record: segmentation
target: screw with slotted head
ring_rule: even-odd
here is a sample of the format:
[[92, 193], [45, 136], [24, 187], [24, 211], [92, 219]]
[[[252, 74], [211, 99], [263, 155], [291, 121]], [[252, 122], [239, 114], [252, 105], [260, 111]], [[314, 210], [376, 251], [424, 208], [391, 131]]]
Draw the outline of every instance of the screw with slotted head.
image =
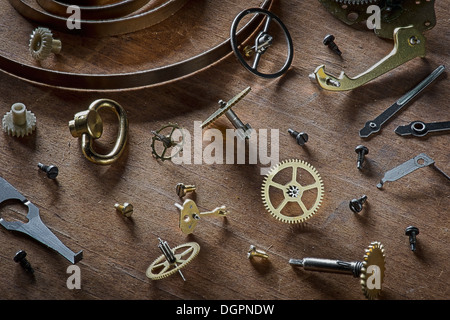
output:
[[366, 146], [362, 145], [358, 145], [355, 149], [355, 151], [358, 155], [357, 166], [357, 168], [361, 170], [365, 159], [365, 154], [366, 156], [369, 152], [369, 150]]
[[353, 199], [349, 202], [349, 206], [352, 211], [356, 213], [361, 212], [363, 208], [363, 205], [366, 201], [368, 196], [364, 195], [362, 197], [357, 199]]
[[256, 248], [254, 245], [250, 245], [247, 255], [247, 259], [248, 257], [249, 259], [253, 257], [259, 257], [267, 259], [268, 258], [268, 254], [265, 252]]
[[308, 140], [308, 135], [304, 132], [299, 132], [292, 129], [288, 129], [288, 133], [293, 137], [294, 137], [299, 145], [303, 146]]
[[38, 163], [38, 168], [44, 172], [45, 172], [48, 178], [50, 179], [54, 179], [58, 176], [59, 170], [57, 166], [51, 165], [45, 165], [41, 163]]
[[177, 195], [181, 198], [185, 196], [187, 193], [195, 191], [196, 189], [195, 185], [186, 185], [182, 183], [178, 183], [176, 186], [176, 191]]
[[15, 255], [13, 259], [15, 262], [20, 264], [26, 271], [30, 273], [34, 273], [34, 270], [29, 262], [26, 258], [27, 253], [25, 251], [21, 250], [19, 250]]
[[327, 46], [334, 52], [340, 56], [342, 55], [342, 53], [339, 49], [335, 42], [334, 43], [335, 38], [336, 37], [330, 34], [328, 35], [326, 35], [323, 40], [323, 44]]
[[122, 214], [126, 217], [130, 217], [132, 214], [134, 210], [133, 205], [129, 203], [126, 202], [122, 205], [116, 202], [115, 206], [116, 210]]
[[419, 233], [419, 229], [417, 227], [413, 226], [410, 226], [405, 229], [405, 235], [409, 236], [409, 239], [410, 247], [412, 251], [416, 251], [416, 235], [420, 234]]

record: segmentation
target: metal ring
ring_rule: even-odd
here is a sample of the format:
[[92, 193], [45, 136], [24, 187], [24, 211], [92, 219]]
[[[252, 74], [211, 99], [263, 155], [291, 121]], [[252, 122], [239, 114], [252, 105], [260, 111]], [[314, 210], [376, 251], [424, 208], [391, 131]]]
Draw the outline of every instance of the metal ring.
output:
[[[224, 58], [231, 53], [230, 43], [230, 39], [227, 40], [205, 52], [198, 55], [177, 63], [158, 68], [131, 73], [113, 74], [80, 74], [63, 72], [45, 69], [39, 67], [26, 65], [0, 55], [0, 69], [6, 72], [26, 80], [42, 84], [70, 89], [101, 90], [116, 90], [143, 87], [166, 82], [183, 77], [200, 70]], [[258, 27], [262, 20], [255, 16], [240, 30], [236, 36], [241, 41], [249, 37]], [[261, 5], [262, 8], [270, 8], [273, 0], [265, 0]], [[8, 0], [11, 1], [21, 1], [19, 0]]]
[[[251, 72], [261, 77], [268, 78], [275, 78], [280, 76], [286, 72], [292, 63], [293, 57], [293, 46], [292, 39], [288, 30], [284, 24], [276, 15], [269, 11], [261, 8], [251, 8], [243, 11], [237, 15], [232, 24], [230, 32], [230, 41], [233, 52], [244, 67]], [[271, 21], [275, 20], [283, 30], [288, 46], [288, 55], [284, 65], [279, 71], [271, 74], [260, 73], [257, 68], [262, 53], [257, 52], [254, 61], [253, 66], [250, 66], [245, 60], [240, 51], [236, 35], [236, 31], [240, 21], [245, 16], [254, 13], [261, 13], [268, 17], [266, 20], [263, 31], [258, 35], [255, 41], [255, 45], [257, 48], [259, 37], [263, 34], [267, 34], [268, 29]]]

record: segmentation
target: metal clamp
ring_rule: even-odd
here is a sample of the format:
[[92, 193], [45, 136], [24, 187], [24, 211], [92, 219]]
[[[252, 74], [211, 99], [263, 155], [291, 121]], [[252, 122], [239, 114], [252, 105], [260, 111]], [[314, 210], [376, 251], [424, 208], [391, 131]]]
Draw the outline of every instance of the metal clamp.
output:
[[[128, 139], [128, 119], [125, 111], [117, 102], [106, 99], [100, 99], [93, 102], [87, 110], [80, 112], [75, 115], [74, 120], [69, 121], [69, 128], [73, 137], [82, 137], [81, 147], [83, 153], [87, 159], [94, 163], [102, 165], [107, 165], [113, 163], [120, 157], [124, 150]], [[107, 109], [111, 110], [117, 115], [119, 122], [119, 130], [116, 142], [112, 150], [108, 154], [104, 155], [98, 154], [93, 148], [93, 140], [100, 138], [103, 132], [103, 122], [98, 112], [101, 109]]]

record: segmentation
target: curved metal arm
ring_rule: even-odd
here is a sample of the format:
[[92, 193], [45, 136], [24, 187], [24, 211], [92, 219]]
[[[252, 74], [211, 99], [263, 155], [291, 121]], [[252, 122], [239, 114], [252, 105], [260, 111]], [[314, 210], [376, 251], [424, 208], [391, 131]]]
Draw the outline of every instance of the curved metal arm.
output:
[[326, 73], [324, 65], [319, 66], [314, 72], [316, 80], [321, 87], [327, 90], [334, 91], [344, 91], [353, 89], [359, 87], [376, 78], [417, 57], [425, 57], [426, 50], [425, 45], [426, 40], [424, 36], [412, 26], [402, 27], [394, 29], [394, 47], [390, 54], [377, 63], [369, 69], [361, 74], [353, 78], [348, 77], [343, 71], [338, 78]]

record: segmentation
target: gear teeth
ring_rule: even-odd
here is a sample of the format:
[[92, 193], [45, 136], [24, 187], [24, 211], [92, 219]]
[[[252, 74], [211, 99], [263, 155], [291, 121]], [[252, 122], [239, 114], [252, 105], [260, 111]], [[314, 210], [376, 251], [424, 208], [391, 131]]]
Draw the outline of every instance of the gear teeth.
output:
[[148, 268], [146, 272], [147, 277], [153, 280], [158, 280], [166, 278], [175, 273], [182, 268], [189, 264], [198, 254], [200, 250], [199, 244], [195, 242], [190, 242], [177, 246], [171, 250], [175, 253], [177, 249], [185, 247], [191, 247], [193, 251], [191, 255], [180, 264], [178, 266], [167, 271], [159, 274], [154, 274], [151, 272], [153, 266], [162, 262], [168, 263], [164, 255], [160, 256], [155, 260], [152, 263]]
[[[369, 259], [370, 261], [372, 255], [377, 254], [380, 256], [376, 257], [380, 260], [377, 265], [380, 267], [381, 276], [384, 277], [385, 269], [384, 258], [385, 260], [385, 250], [383, 245], [379, 242], [376, 241], [371, 243], [367, 249], [365, 249], [365, 253], [363, 259], [363, 264], [361, 270], [360, 280], [361, 288], [365, 296], [369, 299], [374, 299], [379, 295], [381, 290], [374, 291], [367, 287], [367, 269], [370, 265]], [[384, 281], [382, 277], [381, 282]]]
[[[324, 190], [323, 186], [323, 182], [318, 172], [311, 164], [299, 159], [291, 159], [289, 160], [284, 160], [274, 166], [269, 170], [264, 179], [262, 184], [261, 191], [263, 205], [270, 214], [278, 220], [283, 222], [292, 224], [304, 222], [315, 214], [317, 213], [319, 207], [322, 203]], [[278, 212], [276, 212], [270, 201], [269, 190], [273, 177], [281, 170], [286, 168], [291, 167], [296, 169], [299, 168], [303, 169], [308, 172], [314, 177], [315, 183], [320, 184], [317, 188], [318, 195], [312, 208], [305, 212], [302, 211], [302, 215], [296, 217], [292, 215], [288, 217]]]
[[[21, 138], [30, 134], [35, 130], [36, 126], [36, 116], [30, 111], [26, 110], [26, 108], [23, 104], [17, 103], [12, 106], [12, 110], [6, 113], [2, 119], [2, 123], [3, 131], [7, 133], [8, 135], [13, 136], [19, 137]], [[25, 123], [23, 125], [19, 125], [14, 123], [13, 113], [13, 109], [16, 105], [20, 105], [21, 111], [20, 110], [21, 115], [24, 119]]]

